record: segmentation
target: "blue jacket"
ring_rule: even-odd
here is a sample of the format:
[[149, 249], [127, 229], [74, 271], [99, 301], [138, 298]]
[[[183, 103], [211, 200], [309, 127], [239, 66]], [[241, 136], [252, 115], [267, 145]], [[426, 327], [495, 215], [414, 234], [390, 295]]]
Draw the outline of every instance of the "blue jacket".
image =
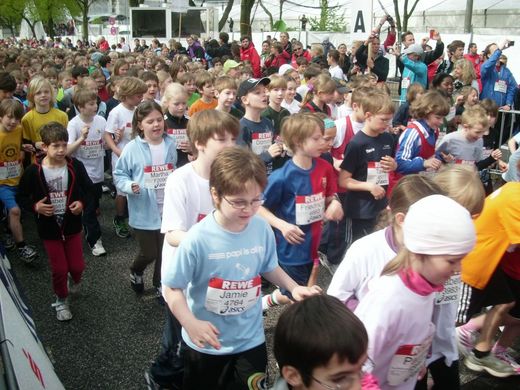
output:
[[[409, 59], [407, 55], [402, 55], [401, 60], [404, 65], [404, 69], [402, 75], [402, 79], [409, 78], [410, 80], [410, 84], [415, 83], [420, 83], [426, 90], [428, 81], [427, 80], [427, 67], [425, 63], [421, 61], [414, 61]], [[406, 101], [407, 88], [401, 88], [401, 92], [400, 99], [402, 103]]]
[[[480, 99], [490, 98], [496, 102], [499, 107], [506, 105], [512, 105], [515, 94], [517, 88], [517, 84], [510, 70], [506, 66], [502, 65], [498, 71], [496, 67], [496, 63], [502, 53], [498, 48], [481, 67], [481, 72], [482, 92], [480, 96]], [[500, 80], [505, 81], [507, 88], [507, 92], [505, 93], [494, 91], [495, 83]]]
[[[134, 228], [145, 230], [158, 230], [161, 226], [161, 213], [157, 205], [156, 190], [145, 188], [144, 177], [144, 166], [152, 166], [152, 157], [148, 143], [140, 137], [136, 137], [126, 145], [120, 157], [117, 162], [115, 170], [113, 173], [115, 184], [119, 190], [127, 194], [129, 217], [129, 224]], [[166, 135], [163, 136], [166, 148], [166, 154], [165, 163], [172, 163], [176, 168], [177, 156], [175, 141]], [[139, 184], [140, 190], [139, 194], [134, 194], [131, 187], [133, 183]]]
[[[395, 159], [398, 165], [396, 171], [401, 174], [411, 174], [420, 172], [425, 170], [424, 165], [424, 159], [419, 156], [421, 148], [421, 139], [416, 129], [408, 127], [407, 128], [400, 137]], [[422, 133], [430, 145], [435, 145], [436, 141], [435, 136], [435, 130], [428, 126], [425, 120], [420, 120], [418, 121], [428, 133]]]

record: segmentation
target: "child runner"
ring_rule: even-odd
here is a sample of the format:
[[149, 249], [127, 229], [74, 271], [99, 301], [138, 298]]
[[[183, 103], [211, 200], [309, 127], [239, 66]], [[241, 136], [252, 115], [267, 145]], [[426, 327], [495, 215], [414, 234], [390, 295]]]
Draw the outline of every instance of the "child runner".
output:
[[260, 275], [290, 291], [295, 300], [321, 292], [318, 286], [308, 287], [298, 286], [277, 264], [274, 236], [269, 226], [262, 218], [254, 215], [263, 201], [262, 195], [267, 179], [263, 162], [251, 152], [242, 148], [229, 148], [219, 153], [211, 168], [209, 186], [216, 210], [191, 229], [180, 245], [163, 278], [166, 300], [170, 309], [182, 325], [182, 337], [188, 346], [183, 387], [187, 390], [198, 389], [214, 389], [243, 388], [254, 382], [259, 387], [265, 376], [267, 356], [262, 319], [261, 303], [259, 299], [261, 286]]
[[197, 92], [197, 87], [195, 83], [196, 78], [193, 73], [184, 73], [180, 75], [176, 81], [173, 82], [177, 82], [184, 86], [187, 92], [188, 96], [188, 100], [187, 104], [188, 108], [196, 101], [202, 96]]
[[[67, 154], [68, 134], [66, 128], [61, 124], [54, 121], [43, 126], [40, 130], [41, 142], [41, 150], [47, 155], [43, 158], [39, 159], [24, 172], [19, 186], [20, 194], [25, 198], [27, 206], [34, 210], [38, 233], [43, 242], [51, 268], [53, 289], [56, 296], [56, 301], [53, 305], [58, 321], [66, 321], [72, 319], [68, 298], [69, 292], [73, 293], [78, 290], [82, 274], [85, 267], [81, 234], [82, 226], [81, 215], [85, 201], [84, 194], [88, 193], [92, 184], [82, 163], [75, 159], [68, 159]], [[69, 273], [72, 280], [70, 290], [67, 284]]]
[[221, 76], [216, 79], [215, 86], [215, 92], [217, 99], [218, 104], [217, 105], [216, 110], [222, 111], [230, 114], [238, 119], [242, 118], [243, 114], [241, 111], [234, 107], [236, 101], [237, 91], [237, 83], [235, 79], [228, 76]]
[[201, 96], [201, 97], [190, 106], [188, 113], [189, 116], [191, 116], [197, 112], [203, 110], [214, 109], [217, 105], [217, 100], [215, 99], [214, 78], [209, 72], [205, 71], [201, 71], [200, 73], [197, 73], [196, 82], [197, 89]]
[[328, 104], [332, 102], [334, 97], [334, 93], [336, 90], [336, 84], [328, 75], [320, 74], [313, 82], [308, 84], [309, 89], [304, 98], [301, 105], [301, 112], [314, 112], [312, 113], [321, 112], [329, 116], [331, 115], [331, 110]]
[[72, 155], [82, 162], [93, 184], [90, 192], [86, 194], [84, 207], [82, 216], [86, 239], [94, 256], [100, 256], [107, 255], [101, 239], [101, 228], [97, 216], [102, 194], [102, 186], [104, 179], [104, 160], [105, 152], [103, 139], [106, 126], [106, 120], [97, 114], [97, 93], [87, 89], [81, 89], [75, 92], [73, 99], [74, 105], [79, 110], [79, 114], [70, 121], [67, 128], [69, 139], [68, 155]]
[[380, 90], [373, 89], [365, 94], [361, 107], [364, 113], [365, 122], [362, 130], [355, 135], [348, 144], [340, 167], [339, 184], [348, 190], [344, 206], [345, 211], [348, 218], [347, 232], [350, 236], [346, 238], [348, 246], [353, 242], [373, 231], [377, 217], [387, 204], [386, 194], [389, 182], [389, 173], [395, 170], [397, 165], [393, 157], [394, 151], [394, 143], [393, 138], [387, 131], [393, 116], [394, 107], [390, 97]]
[[299, 84], [299, 79], [298, 82], [290, 76], [286, 75], [283, 76], [287, 83], [287, 87], [284, 99], [281, 104], [282, 107], [286, 109], [292, 114], [298, 113], [301, 109], [300, 104], [295, 98], [296, 94], [296, 89]]
[[66, 127], [68, 123], [68, 119], [65, 113], [54, 107], [55, 101], [55, 91], [50, 82], [42, 77], [35, 77], [30, 81], [27, 98], [31, 109], [21, 120], [23, 129], [24, 151], [30, 153], [37, 153], [33, 160], [42, 155], [43, 144], [40, 135], [40, 128], [44, 125], [51, 122], [57, 122]]
[[171, 83], [166, 89], [162, 101], [162, 108], [165, 113], [164, 120], [165, 118], [166, 131], [169, 136], [175, 140], [177, 151], [177, 167], [181, 167], [187, 163], [192, 152], [187, 134], [187, 127], [189, 118], [186, 116], [187, 98], [187, 93], [185, 88], [179, 83]]
[[[190, 228], [199, 222], [213, 210], [213, 206], [209, 189], [209, 177], [211, 165], [217, 155], [221, 150], [234, 145], [239, 131], [239, 122], [230, 115], [214, 110], [206, 110], [194, 115], [190, 120], [188, 127], [188, 135], [197, 152], [197, 159], [172, 173], [168, 178], [165, 189], [165, 199], [161, 232], [165, 234], [165, 240], [162, 253], [162, 274], [166, 274], [166, 269], [169, 267], [176, 249]], [[170, 310], [166, 307], [166, 323], [163, 333], [161, 351], [147, 374], [147, 380], [168, 388], [173, 383], [182, 387], [183, 352], [186, 346], [178, 347], [182, 340], [181, 333], [181, 326]]]
[[[337, 197], [332, 165], [319, 158], [325, 148], [323, 120], [310, 113], [299, 113], [291, 116], [283, 123], [282, 136], [286, 145], [293, 153], [293, 157], [281, 168], [273, 172], [264, 193], [265, 202], [258, 212], [275, 230], [278, 258], [280, 265], [298, 284], [307, 285], [314, 265], [319, 264], [318, 249], [324, 219], [336, 221], [342, 219], [343, 211]], [[282, 289], [264, 297], [263, 302], [264, 309], [270, 306], [289, 303], [290, 299], [290, 292]]]
[[280, 133], [282, 124], [286, 117], [291, 116], [290, 112], [281, 106], [282, 102], [283, 102], [287, 87], [287, 83], [283, 77], [277, 75], [273, 75], [269, 77], [271, 82], [267, 85], [267, 89], [269, 98], [269, 105], [263, 112], [261, 116], [268, 119], [272, 122], [275, 131], [273, 136], [276, 140]]
[[442, 291], [444, 283], [455, 273], [459, 271], [462, 257], [473, 249], [475, 242], [475, 229], [469, 212], [456, 202], [442, 195], [431, 195], [420, 200], [413, 204], [404, 218], [403, 231], [403, 247], [395, 258], [385, 266], [381, 277], [372, 283], [369, 290], [356, 309], [355, 313], [363, 322], [367, 330], [369, 338], [368, 354], [374, 364], [373, 373], [379, 381], [382, 388], [413, 389], [430, 348], [434, 332], [432, 320], [435, 292]]
[[273, 390], [354, 389], [374, 389], [378, 386], [366, 387], [371, 380], [361, 370], [367, 359], [368, 337], [363, 323], [337, 299], [326, 295], [318, 295], [306, 299], [289, 306], [280, 316], [275, 330], [274, 341], [274, 353], [281, 376], [274, 385]]
[[143, 72], [140, 78], [143, 82], [144, 81], [147, 87], [147, 91], [143, 95], [143, 100], [152, 100], [159, 104], [161, 103], [157, 98], [158, 93], [159, 89], [159, 80], [154, 71]]
[[10, 232], [13, 236], [15, 245], [17, 249], [19, 257], [26, 263], [31, 263], [38, 255], [34, 248], [26, 243], [24, 239], [21, 221], [21, 210], [16, 200], [16, 196], [18, 191], [18, 185], [23, 172], [22, 166], [23, 152], [21, 149], [22, 139], [22, 128], [20, 124], [24, 111], [22, 104], [14, 99], [4, 99], [0, 104], [0, 199], [2, 206], [6, 208]]
[[[143, 94], [147, 91], [147, 85], [141, 80], [134, 77], [127, 77], [122, 79], [118, 86], [118, 97], [121, 102], [112, 110], [108, 116], [106, 129], [104, 137], [106, 143], [112, 151], [112, 171], [114, 171], [118, 160], [125, 146], [130, 142], [132, 133], [132, 123], [135, 107], [141, 102]], [[116, 234], [122, 238], [126, 238], [131, 234], [125, 217], [126, 213], [127, 199], [125, 194], [118, 189], [115, 200], [115, 215], [113, 221]]]
[[119, 191], [126, 194], [128, 201], [129, 223], [133, 230], [139, 245], [139, 252], [130, 267], [130, 284], [136, 293], [142, 293], [144, 289], [144, 282], [143, 273], [146, 267], [155, 261], [153, 277], [153, 285], [157, 290], [157, 295], [161, 296], [160, 285], [161, 255], [164, 237], [160, 230], [166, 180], [169, 174], [173, 172], [177, 159], [175, 141], [165, 134], [164, 115], [159, 105], [154, 101], [144, 101], [136, 107], [132, 122], [132, 139], [124, 149], [113, 173], [115, 183]]

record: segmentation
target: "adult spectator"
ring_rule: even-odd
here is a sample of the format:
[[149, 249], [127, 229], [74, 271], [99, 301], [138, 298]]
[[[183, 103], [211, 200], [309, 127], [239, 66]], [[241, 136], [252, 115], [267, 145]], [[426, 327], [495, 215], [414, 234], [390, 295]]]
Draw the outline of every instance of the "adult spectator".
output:
[[[421, 61], [428, 65], [432, 63], [440, 57], [442, 57], [444, 50], [444, 44], [438, 31], [434, 31], [432, 39], [437, 42], [434, 50], [430, 51], [424, 51], [424, 47], [427, 42], [423, 43], [423, 53], [421, 56]], [[415, 38], [413, 33], [409, 31], [405, 31], [401, 36], [401, 41], [405, 49], [409, 47], [410, 45], [415, 44]], [[404, 64], [400, 60], [399, 56], [397, 56], [397, 65], [399, 69], [401, 75], [403, 74]]]
[[224, 32], [220, 32], [219, 35], [219, 46], [215, 48], [211, 48], [207, 46], [206, 47], [206, 53], [213, 58], [217, 57], [222, 58], [223, 56], [227, 56], [231, 57], [232, 53], [231, 52], [231, 45], [227, 42], [229, 42], [229, 37], [228, 33]]
[[289, 56], [292, 56], [292, 45], [289, 39], [289, 34], [286, 32], [281, 32], [280, 35], [280, 43], [282, 46], [283, 50], [289, 54]]
[[134, 52], [139, 53], [140, 53], [144, 51], [144, 47], [142, 45], [141, 47], [140, 40], [138, 39], [134, 39]]
[[276, 42], [271, 44], [270, 56], [265, 59], [264, 65], [266, 69], [273, 68], [278, 72], [278, 70], [282, 65], [286, 64], [290, 60], [290, 56], [283, 48], [281, 42]]
[[464, 87], [470, 86], [474, 88], [478, 91], [480, 91], [475, 72], [473, 65], [468, 59], [462, 58], [457, 61], [454, 66], [452, 74], [454, 78], [454, 92], [456, 95], [460, 93]]
[[350, 60], [349, 56], [347, 52], [347, 46], [344, 42], [338, 46], [339, 57], [339, 61], [338, 63], [344, 74], [346, 76], [349, 71], [350, 67]]
[[291, 65], [295, 68], [299, 67], [296, 63], [297, 58], [300, 57], [305, 57], [309, 63], [311, 62], [312, 58], [312, 57], [309, 51], [303, 48], [303, 44], [301, 42], [297, 41], [292, 45], [293, 52], [292, 54]]
[[193, 34], [187, 37], [187, 39], [188, 49], [187, 47], [188, 54], [192, 61], [198, 61], [203, 62], [205, 59], [205, 51], [201, 44], [200, 44], [198, 36], [194, 34]]
[[323, 45], [318, 43], [315, 43], [311, 45], [311, 49], [310, 50], [312, 58], [311, 60], [311, 64], [315, 64], [319, 65], [322, 69], [327, 69], [328, 67], [327, 58], [325, 54]]
[[241, 39], [240, 56], [240, 60], [243, 62], [248, 60], [252, 68], [254, 77], [257, 78], [261, 77], [260, 57], [254, 46], [254, 45], [249, 36], [242, 36]]
[[437, 70], [437, 73], [452, 73], [455, 62], [463, 58], [465, 43], [459, 40], [455, 40], [448, 45], [447, 58], [442, 62]]
[[[389, 70], [389, 60], [384, 55], [383, 51], [380, 50], [380, 40], [378, 36], [371, 35], [368, 40], [367, 40], [357, 49], [356, 54], [357, 63], [363, 73], [369, 71], [377, 76], [379, 82], [385, 82], [387, 78]], [[371, 51], [369, 53], [369, 47], [371, 47]]]
[[326, 35], [323, 40], [321, 44], [323, 48], [323, 54], [325, 58], [328, 54], [328, 51], [331, 49], [335, 49], [335, 46], [329, 41], [329, 37], [330, 36]]
[[159, 40], [155, 38], [156, 39], [153, 39], [151, 44], [151, 48], [155, 55], [160, 56], [161, 54], [161, 45]]
[[464, 55], [464, 58], [472, 63], [475, 72], [477, 83], [478, 81], [479, 88], [479, 92], [481, 92], [482, 88], [480, 72], [480, 68], [482, 63], [482, 59], [480, 54], [478, 53], [478, 49], [476, 43], [469, 43], [468, 53]]
[[127, 53], [131, 51], [130, 48], [129, 44], [126, 43], [126, 41], [125, 37], [121, 37], [120, 39], [120, 43], [122, 52], [127, 52]]
[[104, 36], [101, 36], [98, 40], [98, 46], [99, 50], [103, 52], [107, 52], [110, 51], [110, 46], [108, 42], [106, 40]]

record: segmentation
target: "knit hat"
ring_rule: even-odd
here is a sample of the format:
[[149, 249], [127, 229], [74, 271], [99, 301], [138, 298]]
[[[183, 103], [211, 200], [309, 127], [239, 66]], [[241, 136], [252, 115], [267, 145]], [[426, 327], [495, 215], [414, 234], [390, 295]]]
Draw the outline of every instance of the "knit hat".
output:
[[290, 64], [285, 64], [281, 65], [278, 71], [279, 76], [280, 75], [284, 75], [287, 71], [292, 70], [290, 71], [295, 70]]
[[470, 252], [475, 245], [476, 237], [474, 225], [470, 214], [467, 209], [448, 197], [440, 195], [431, 195], [420, 200], [413, 204], [406, 215], [403, 227], [404, 245], [410, 252], [428, 255], [462, 255]]
[[422, 55], [424, 50], [423, 49], [421, 45], [417, 44], [413, 44], [411, 45], [402, 52], [406, 55], [414, 53], [415, 54]]

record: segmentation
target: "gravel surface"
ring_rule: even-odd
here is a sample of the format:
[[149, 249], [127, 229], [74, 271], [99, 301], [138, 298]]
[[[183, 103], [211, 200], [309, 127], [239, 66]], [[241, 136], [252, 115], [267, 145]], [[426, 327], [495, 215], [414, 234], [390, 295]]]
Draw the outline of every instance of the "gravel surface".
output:
[[[165, 309], [156, 300], [151, 282], [151, 269], [145, 273], [146, 292], [138, 297], [130, 287], [128, 266], [138, 250], [134, 239], [123, 239], [116, 236], [112, 227], [113, 201], [109, 196], [103, 195], [101, 220], [103, 232], [103, 243], [109, 255], [95, 258], [85, 244], [86, 269], [80, 293], [71, 300], [71, 308], [74, 318], [69, 322], [61, 323], [56, 320], [55, 312], [51, 305], [54, 301], [51, 285], [51, 279], [45, 253], [36, 233], [32, 217], [27, 215], [24, 219], [26, 241], [36, 246], [40, 254], [39, 258], [29, 266], [21, 263], [13, 251], [8, 256], [28, 298], [39, 334], [54, 364], [58, 375], [67, 389], [145, 389], [143, 374], [158, 353]], [[463, 389], [520, 389], [520, 377], [499, 380], [483, 374], [477, 376], [463, 369]], [[270, 357], [269, 371], [271, 378], [277, 373], [271, 353], [272, 336], [281, 308], [272, 308], [265, 318], [265, 329]], [[323, 268], [320, 272], [319, 283], [324, 289], [330, 281], [330, 276]]]

